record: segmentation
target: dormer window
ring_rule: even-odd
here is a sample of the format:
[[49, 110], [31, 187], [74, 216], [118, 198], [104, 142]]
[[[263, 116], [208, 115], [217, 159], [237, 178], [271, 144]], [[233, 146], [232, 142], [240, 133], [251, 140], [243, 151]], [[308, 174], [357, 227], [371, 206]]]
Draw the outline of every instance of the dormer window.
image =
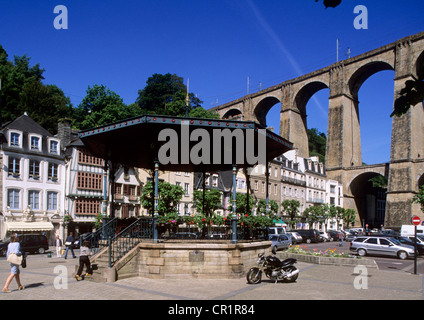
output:
[[35, 136], [31, 136], [30, 141], [30, 149], [34, 151], [41, 151], [41, 147], [40, 138]]
[[18, 132], [10, 132], [10, 135], [9, 146], [17, 147], [21, 147], [22, 145], [22, 134]]
[[52, 140], [50, 140], [49, 145], [49, 152], [51, 153], [58, 154], [59, 152], [59, 145], [58, 141]]

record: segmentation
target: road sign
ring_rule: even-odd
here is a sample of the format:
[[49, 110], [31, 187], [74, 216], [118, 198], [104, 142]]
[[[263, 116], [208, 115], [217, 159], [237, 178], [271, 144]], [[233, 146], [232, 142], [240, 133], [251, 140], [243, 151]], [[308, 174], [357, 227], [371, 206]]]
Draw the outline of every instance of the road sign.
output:
[[417, 226], [421, 223], [421, 219], [417, 216], [413, 216], [411, 220], [413, 225]]

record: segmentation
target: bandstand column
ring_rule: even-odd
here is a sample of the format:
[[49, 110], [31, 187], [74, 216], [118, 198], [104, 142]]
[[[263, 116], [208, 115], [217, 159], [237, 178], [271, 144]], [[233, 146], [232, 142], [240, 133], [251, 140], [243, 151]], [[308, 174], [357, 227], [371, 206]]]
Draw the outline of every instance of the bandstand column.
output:
[[158, 231], [157, 227], [158, 215], [158, 181], [159, 183], [158, 175], [159, 167], [159, 163], [156, 159], [154, 167], [154, 185], [155, 183], [154, 192], [154, 207], [153, 226], [153, 234], [154, 242], [157, 243], [158, 241]]
[[237, 243], [237, 223], [236, 204], [236, 184], [237, 166], [235, 165], [233, 165], [233, 182], [232, 201], [232, 243]]

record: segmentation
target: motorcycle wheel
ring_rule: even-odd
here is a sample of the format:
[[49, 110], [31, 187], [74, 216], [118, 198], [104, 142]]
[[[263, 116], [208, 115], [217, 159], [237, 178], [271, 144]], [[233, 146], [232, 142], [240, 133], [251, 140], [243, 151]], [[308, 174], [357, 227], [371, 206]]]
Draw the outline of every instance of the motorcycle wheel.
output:
[[[299, 275], [299, 273], [298, 273], [293, 276], [289, 278], [286, 278], [282, 281], [288, 283], [295, 282], [297, 279]], [[289, 267], [288, 270], [286, 270], [284, 271], [288, 272], [286, 271], [291, 272], [298, 269], [295, 267]]]
[[259, 268], [251, 268], [248, 272], [246, 278], [248, 283], [251, 284], [259, 284], [261, 281], [262, 273]]

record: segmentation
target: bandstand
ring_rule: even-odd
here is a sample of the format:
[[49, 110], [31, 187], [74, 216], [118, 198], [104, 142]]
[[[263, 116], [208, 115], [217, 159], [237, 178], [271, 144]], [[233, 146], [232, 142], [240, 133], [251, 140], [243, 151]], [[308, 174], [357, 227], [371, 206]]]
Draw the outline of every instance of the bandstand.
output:
[[[150, 224], [141, 218], [136, 221], [137, 225], [126, 233], [107, 237], [108, 245], [103, 250], [104, 255], [108, 255], [108, 264], [102, 276], [112, 282], [118, 277], [141, 276], [161, 278], [179, 275], [186, 276], [212, 278], [225, 278], [240, 277], [246, 268], [255, 262], [258, 251], [262, 252], [270, 247], [270, 241], [239, 241], [237, 237], [236, 192], [236, 170], [243, 169], [247, 174], [251, 168], [259, 163], [265, 166], [267, 180], [269, 177], [268, 162], [294, 147], [290, 142], [255, 122], [148, 115], [144, 115], [80, 132], [79, 137], [92, 154], [105, 160], [105, 165], [113, 163], [151, 170], [154, 174], [155, 198], [153, 219]], [[161, 241], [158, 236], [157, 220], [158, 216], [158, 170], [190, 172], [202, 172], [231, 171], [233, 176], [232, 195], [231, 240], [224, 242], [198, 241], [194, 240], [182, 242]], [[103, 213], [106, 213], [107, 187], [105, 175], [104, 184], [104, 200]], [[132, 239], [130, 244], [125, 244], [125, 250], [118, 248], [125, 238]], [[100, 262], [101, 251], [92, 260]], [[121, 251], [119, 257], [115, 256], [114, 251]]]

